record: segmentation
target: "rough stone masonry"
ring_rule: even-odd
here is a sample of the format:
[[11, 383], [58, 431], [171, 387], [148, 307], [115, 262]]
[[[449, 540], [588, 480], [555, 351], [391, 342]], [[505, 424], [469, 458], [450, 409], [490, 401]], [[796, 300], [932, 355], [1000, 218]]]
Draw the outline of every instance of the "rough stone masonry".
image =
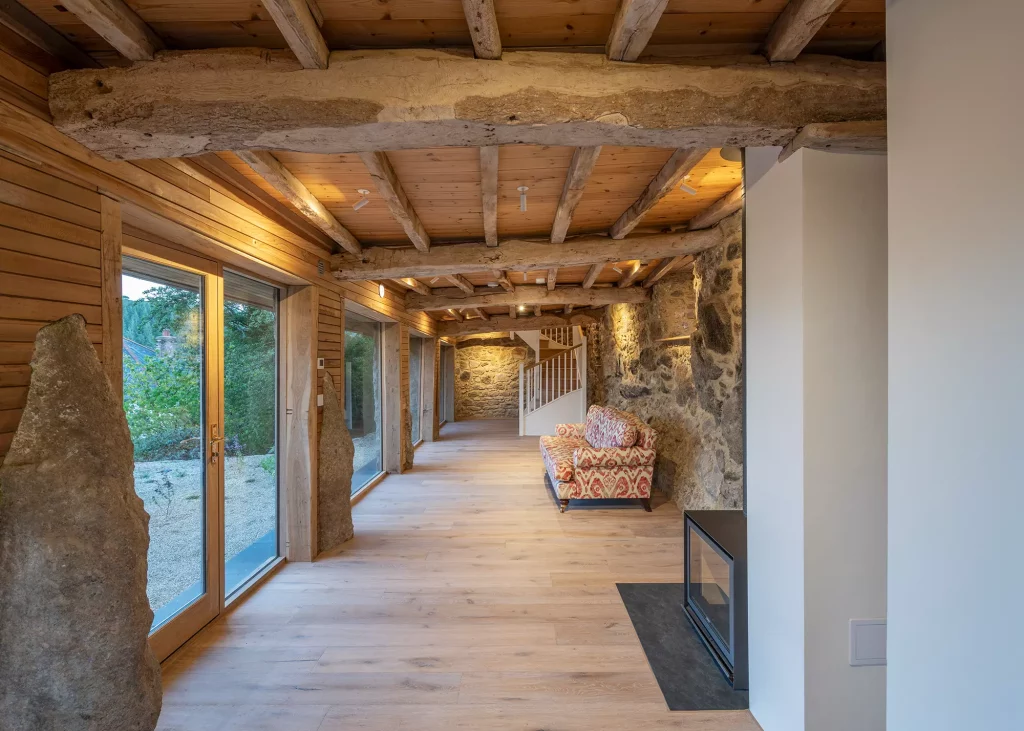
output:
[[74, 315], [42, 328], [37, 335], [27, 402], [10, 450], [0, 470], [0, 727], [5, 731], [150, 731], [156, 727], [162, 700], [160, 669], [147, 640], [153, 616], [146, 594], [149, 517], [134, 490], [132, 444], [126, 418], [86, 332], [84, 318]]

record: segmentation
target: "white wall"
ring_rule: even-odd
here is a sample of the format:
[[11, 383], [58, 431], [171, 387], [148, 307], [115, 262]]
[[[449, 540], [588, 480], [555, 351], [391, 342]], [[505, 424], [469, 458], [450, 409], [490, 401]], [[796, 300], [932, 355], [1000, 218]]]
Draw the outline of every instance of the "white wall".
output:
[[773, 164], [778, 150], [748, 150], [746, 199], [748, 526], [750, 573], [751, 710], [766, 731], [871, 731], [885, 729], [885, 668], [849, 666], [849, 619], [885, 617], [886, 487], [886, 158], [802, 151], [780, 166]]
[[1019, 138], [1024, 118], [1024, 59], [1019, 50], [1024, 4], [1016, 0], [888, 0], [889, 240], [889, 609], [888, 726], [891, 731], [973, 729], [1000, 731], [1024, 728], [1024, 707], [1019, 700], [1024, 678], [1024, 588], [1024, 380], [1024, 184], [1024, 151]]

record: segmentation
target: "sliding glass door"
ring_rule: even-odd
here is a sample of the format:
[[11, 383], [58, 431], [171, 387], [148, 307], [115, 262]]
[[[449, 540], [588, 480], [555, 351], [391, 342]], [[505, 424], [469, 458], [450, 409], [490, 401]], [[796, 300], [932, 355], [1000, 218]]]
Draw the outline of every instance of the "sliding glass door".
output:
[[382, 327], [379, 323], [352, 312], [345, 312], [345, 403], [347, 424], [353, 439], [355, 451], [352, 484], [353, 494], [378, 477], [383, 471], [382, 382]]

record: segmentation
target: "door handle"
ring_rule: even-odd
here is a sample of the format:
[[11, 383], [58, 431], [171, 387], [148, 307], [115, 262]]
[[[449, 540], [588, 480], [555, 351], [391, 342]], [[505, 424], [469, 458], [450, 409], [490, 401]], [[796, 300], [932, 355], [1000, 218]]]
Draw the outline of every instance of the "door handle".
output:
[[224, 437], [218, 435], [218, 425], [214, 424], [211, 428], [211, 438], [209, 442], [210, 456], [211, 464], [217, 464], [220, 454], [220, 448], [224, 441]]

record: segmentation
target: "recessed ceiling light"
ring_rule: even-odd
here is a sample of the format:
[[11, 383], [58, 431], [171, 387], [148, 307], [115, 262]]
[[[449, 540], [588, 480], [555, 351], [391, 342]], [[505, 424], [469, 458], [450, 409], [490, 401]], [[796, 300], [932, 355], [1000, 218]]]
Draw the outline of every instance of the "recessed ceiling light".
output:
[[379, 297], [384, 298], [385, 296], [385, 288], [382, 282], [378, 286]]

